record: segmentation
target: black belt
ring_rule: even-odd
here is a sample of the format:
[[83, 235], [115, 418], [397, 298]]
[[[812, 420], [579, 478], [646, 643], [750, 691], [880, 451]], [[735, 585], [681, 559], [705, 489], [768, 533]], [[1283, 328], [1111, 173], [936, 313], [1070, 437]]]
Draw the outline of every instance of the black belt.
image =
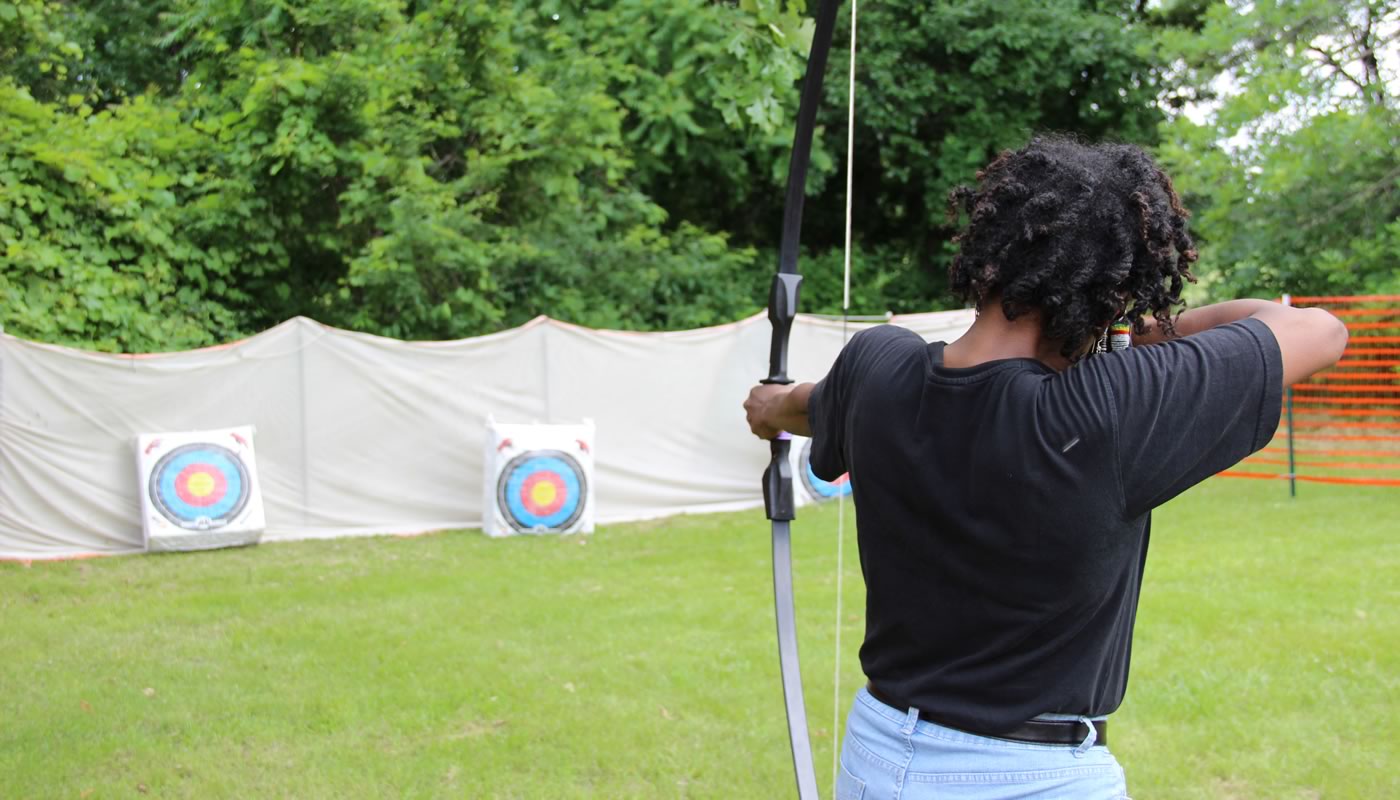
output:
[[[1079, 745], [1087, 738], [1088, 730], [1082, 722], [1073, 720], [1058, 721], [1030, 720], [1011, 730], [993, 733], [970, 730], [965, 727], [949, 725], [920, 709], [919, 719], [974, 735], [1020, 742], [1046, 744]], [[901, 704], [877, 689], [872, 683], [867, 683], [867, 689], [873, 697], [886, 705], [896, 709], [907, 710], [907, 704]], [[1107, 720], [1093, 720], [1093, 725], [1096, 731], [1095, 745], [1107, 745]]]

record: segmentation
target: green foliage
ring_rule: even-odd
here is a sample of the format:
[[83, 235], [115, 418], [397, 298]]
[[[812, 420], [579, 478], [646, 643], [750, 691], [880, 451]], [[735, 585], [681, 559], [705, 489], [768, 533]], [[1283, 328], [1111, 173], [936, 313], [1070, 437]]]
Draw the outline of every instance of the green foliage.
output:
[[[113, 349], [175, 349], [242, 335], [301, 314], [357, 329], [409, 338], [455, 337], [488, 332], [544, 314], [584, 324], [643, 329], [685, 327], [729, 320], [758, 310], [774, 257], [797, 91], [813, 29], [801, 0], [552, 0], [503, 3], [420, 0], [99, 0], [87, 3], [0, 0], [3, 190], [0, 200], [2, 322], [15, 334]], [[863, 9], [857, 168], [856, 311], [921, 311], [940, 303], [951, 230], [942, 219], [942, 196], [995, 153], [1043, 127], [1147, 141], [1157, 120], [1149, 21], [1132, 3], [1074, 0], [926, 4], [894, 0]], [[838, 30], [810, 181], [807, 309], [837, 310], [844, 187], [838, 179], [845, 128], [842, 31]]]
[[[853, 260], [853, 287], [880, 287], [861, 312], [925, 310], [950, 304], [945, 275], [953, 250], [945, 205], [949, 189], [973, 180], [976, 172], [1002, 150], [1021, 146], [1037, 131], [1053, 130], [1150, 145], [1161, 115], [1155, 103], [1160, 71], [1152, 53], [1153, 21], [1133, 3], [1084, 0], [982, 0], [930, 4], [916, 0], [886, 0], [859, 8], [853, 206], [854, 232], [860, 251]], [[846, 182], [831, 175], [844, 175], [847, 125], [848, 19], [843, 16], [833, 53], [821, 123], [824, 148], [837, 154], [815, 177], [821, 192], [808, 200], [807, 243], [817, 251], [841, 248]]]
[[1222, 298], [1254, 293], [1273, 297], [1286, 293], [1304, 295], [1390, 293], [1400, 290], [1400, 169], [1394, 146], [1394, 127], [1389, 114], [1377, 111], [1338, 112], [1315, 118], [1296, 131], [1267, 144], [1254, 143], [1246, 150], [1231, 153], [1214, 145], [1215, 131], [1178, 120], [1171, 128], [1174, 140], [1161, 151], [1189, 204], [1197, 211], [1194, 227], [1203, 247], [1202, 277], [1211, 293]]
[[[85, 94], [94, 108], [102, 108], [148, 90], [168, 94], [178, 90], [184, 65], [169, 52], [159, 47], [158, 42], [164, 31], [160, 18], [167, 4], [148, 0], [85, 0], [81, 3], [63, 3], [57, 21], [63, 33], [79, 49], [64, 67], [73, 78], [71, 85]], [[50, 98], [36, 94], [41, 100]]]
[[65, 89], [71, 86], [70, 64], [83, 56], [82, 47], [66, 35], [61, 25], [62, 5], [48, 0], [0, 0], [0, 61], [7, 73], [13, 75], [39, 99], [49, 101], [62, 97]]
[[4, 323], [9, 333], [49, 341], [113, 348], [162, 349], [201, 345], [238, 333], [232, 316], [216, 299], [235, 292], [183, 223], [186, 204], [196, 202], [205, 189], [200, 163], [204, 141], [180, 124], [176, 111], [141, 99], [95, 116], [79, 96], [71, 109], [39, 103], [22, 89], [0, 81], [0, 231], [4, 259], [0, 287]]
[[1203, 125], [1179, 115], [1165, 130], [1168, 138], [1160, 153], [1197, 216], [1194, 227], [1202, 244], [1201, 274], [1214, 296], [1400, 292], [1400, 119], [1386, 82], [1400, 67], [1400, 56], [1393, 44], [1395, 26], [1400, 23], [1400, 4], [1370, 0], [1266, 1], [1239, 10], [1221, 2], [1206, 7], [1191, 27], [1168, 31], [1163, 37], [1164, 49], [1179, 61], [1178, 97], [1207, 103], [1212, 113]]
[[[711, 230], [725, 230], [767, 245], [770, 231], [751, 237], [753, 206], [771, 207], [785, 180], [799, 81], [811, 43], [812, 21], [778, 0], [745, 0], [736, 8], [707, 0], [562, 0], [548, 3], [522, 2], [518, 13], [528, 19], [538, 5], [540, 18], [550, 20], [556, 34], [601, 60], [608, 92], [624, 110], [623, 133], [634, 165], [637, 185], [678, 219], [690, 220]], [[817, 159], [829, 168], [830, 160], [820, 152]]]
[[[441, 338], [487, 332], [543, 313], [586, 324], [641, 328], [709, 324], [752, 312], [763, 293], [752, 250], [668, 214], [636, 185], [636, 152], [653, 159], [698, 145], [697, 119], [721, 129], [776, 131], [784, 111], [760, 100], [784, 96], [799, 58], [773, 42], [805, 30], [800, 16], [777, 3], [695, 4], [702, 30], [683, 33], [692, 20], [668, 3], [633, 3], [583, 14], [601, 32], [626, 24], [635, 32], [663, 16], [677, 29], [675, 50], [702, 40], [719, 58], [678, 78], [674, 103], [649, 104], [648, 89], [620, 93], [622, 83], [655, 88], [658, 76], [629, 64], [617, 38], [596, 41], [540, 11], [488, 3], [328, 0], [291, 4], [273, 0], [167, 0], [123, 16], [124, 0], [108, 0], [83, 11], [29, 1], [5, 33], [6, 51], [69, 58], [48, 72], [82, 76], [85, 92], [67, 94], [41, 70], [16, 70], [5, 82], [4, 114], [24, 119], [2, 139], [8, 167], [0, 226], [9, 253], [0, 275], [7, 302], [0, 318], [14, 334], [114, 349], [174, 349], [259, 329], [298, 313], [390, 336]], [[45, 49], [17, 45], [58, 29], [99, 48], [57, 45]], [[64, 209], [64, 215], [35, 216], [34, 202]], [[700, 99], [685, 102], [681, 89], [693, 80]], [[114, 218], [139, 220], [114, 229]]]
[[[1023, 144], [1034, 131], [1049, 129], [1149, 143], [1162, 116], [1154, 105], [1160, 71], [1154, 60], [1152, 20], [1132, 4], [1075, 0], [989, 0], [932, 5], [916, 0], [886, 0], [860, 8], [854, 205], [853, 308], [859, 313], [921, 311], [950, 304], [943, 277], [952, 248], [944, 212], [947, 190], [970, 179], [998, 150]], [[777, 16], [777, 3], [753, 3], [755, 20], [737, 28], [724, 28], [713, 4], [633, 0], [606, 4], [610, 12], [560, 16], [563, 24], [621, 58], [612, 92], [625, 104], [639, 187], [679, 219], [732, 234], [734, 241], [766, 250], [762, 264], [774, 263], [793, 120], [767, 112], [767, 96], [795, 101], [799, 66], [781, 59], [761, 73], [779, 84], [748, 89], [749, 98], [766, 102], [735, 127], [735, 109], [753, 109], [743, 101], [726, 104], [715, 79], [695, 80], [735, 57], [752, 61], [740, 74], [755, 74], [763, 30], [754, 26], [768, 19], [779, 43], [804, 51], [808, 34], [790, 17]], [[839, 312], [845, 197], [844, 183], [849, 17], [839, 18], [808, 182], [804, 310]], [[703, 52], [698, 67], [686, 52]], [[639, 27], [653, 33], [643, 38], [632, 33]]]

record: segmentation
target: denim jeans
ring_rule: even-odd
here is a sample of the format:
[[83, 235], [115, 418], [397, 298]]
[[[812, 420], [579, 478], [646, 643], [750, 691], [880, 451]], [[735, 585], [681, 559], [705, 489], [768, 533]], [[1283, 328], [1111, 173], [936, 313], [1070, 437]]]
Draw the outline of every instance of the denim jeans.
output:
[[1078, 746], [1023, 743], [974, 735], [918, 719], [918, 709], [900, 710], [883, 704], [862, 688], [857, 694], [848, 720], [835, 796], [836, 800], [919, 800], [926, 797], [941, 800], [1124, 800], [1128, 798], [1123, 770], [1107, 747], [1087, 740]]

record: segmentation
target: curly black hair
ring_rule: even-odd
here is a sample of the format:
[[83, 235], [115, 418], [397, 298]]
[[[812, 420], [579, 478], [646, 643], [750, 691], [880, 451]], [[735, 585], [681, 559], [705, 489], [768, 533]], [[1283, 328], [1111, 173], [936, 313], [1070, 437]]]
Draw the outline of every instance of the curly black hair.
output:
[[949, 194], [949, 220], [956, 222], [961, 209], [971, 218], [967, 228], [955, 238], [960, 248], [948, 271], [952, 292], [981, 309], [985, 299], [999, 295], [1006, 318], [1014, 319], [1032, 309], [1040, 311], [1044, 336], [1063, 343], [1062, 355], [1078, 358], [1112, 321], [1125, 316], [1134, 321], [1138, 334], [1146, 331], [1142, 316], [1151, 313], [1166, 336], [1173, 336], [1172, 309], [1183, 304], [1181, 293], [1186, 281], [1195, 282], [1189, 268], [1197, 257], [1186, 223], [1188, 216], [1168, 177], [1142, 148], [1120, 144], [1086, 144], [1066, 136], [1039, 136], [1019, 151], [1005, 151], [977, 175], [977, 186], [960, 186]]

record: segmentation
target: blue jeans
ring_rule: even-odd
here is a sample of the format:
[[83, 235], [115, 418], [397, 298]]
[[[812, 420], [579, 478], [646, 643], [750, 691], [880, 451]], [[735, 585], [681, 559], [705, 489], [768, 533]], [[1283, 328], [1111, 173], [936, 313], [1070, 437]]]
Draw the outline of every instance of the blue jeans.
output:
[[862, 688], [857, 694], [849, 716], [835, 795], [836, 800], [916, 800], [927, 797], [942, 800], [1127, 800], [1124, 771], [1106, 746], [1087, 741], [1077, 746], [1023, 743], [974, 735], [918, 719], [918, 709], [900, 710], [883, 704]]

